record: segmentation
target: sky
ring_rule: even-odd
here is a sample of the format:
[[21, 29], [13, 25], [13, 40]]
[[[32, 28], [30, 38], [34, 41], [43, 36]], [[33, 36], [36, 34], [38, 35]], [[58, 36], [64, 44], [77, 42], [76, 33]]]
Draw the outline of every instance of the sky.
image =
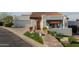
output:
[[[74, 21], [75, 21], [78, 16], [79, 18], [79, 12], [60, 12], [63, 14], [67, 16], [68, 18], [69, 16], [69, 20]], [[14, 15], [20, 15], [24, 14], [29, 15], [32, 13], [30, 12], [12, 12], [9, 14]]]
[[30, 15], [32, 13], [30, 12], [9, 12], [7, 13], [11, 15], [15, 15], [19, 16], [24, 14], [25, 15]]
[[79, 18], [79, 12], [60, 12], [69, 17], [69, 20], [74, 21], [76, 21], [77, 18]]
[[[75, 21], [78, 16], [79, 18], [79, 12], [60, 12], [63, 14], [67, 16], [67, 18], [68, 16], [70, 21]], [[23, 15], [30, 15], [32, 13], [30, 12], [7, 12], [8, 14], [13, 16], [14, 15], [18, 16]], [[1, 14], [1, 13], [0, 12], [0, 14]], [[3, 15], [4, 15], [4, 14], [3, 13]]]

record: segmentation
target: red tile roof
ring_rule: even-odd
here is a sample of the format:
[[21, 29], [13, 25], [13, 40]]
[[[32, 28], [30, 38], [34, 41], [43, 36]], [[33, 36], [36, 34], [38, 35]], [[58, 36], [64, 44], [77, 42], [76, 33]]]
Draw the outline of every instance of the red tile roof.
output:
[[41, 19], [41, 16], [43, 15], [47, 15], [50, 16], [48, 15], [53, 16], [63, 15], [61, 13], [57, 12], [32, 12], [31, 16], [29, 17], [32, 19]]

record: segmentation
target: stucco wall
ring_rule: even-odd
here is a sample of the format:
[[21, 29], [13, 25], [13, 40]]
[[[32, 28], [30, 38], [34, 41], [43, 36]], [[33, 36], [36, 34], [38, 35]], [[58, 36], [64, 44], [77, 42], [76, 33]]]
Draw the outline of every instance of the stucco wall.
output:
[[47, 16], [43, 15], [42, 18], [42, 20], [40, 24], [41, 26], [41, 30], [42, 28], [47, 26], [46, 21], [49, 20], [63, 20], [63, 26], [64, 24], [63, 28], [68, 28], [68, 21], [65, 16], [62, 15], [58, 16]]
[[61, 28], [57, 29], [59, 28], [51, 28], [53, 29], [49, 29], [49, 31], [57, 31], [55, 32], [60, 33], [64, 35], [72, 36], [72, 29], [70, 28], [63, 28], [65, 29]]
[[47, 20], [63, 20], [64, 17], [62, 16], [42, 16], [43, 23], [43, 27], [47, 26], [46, 23]]

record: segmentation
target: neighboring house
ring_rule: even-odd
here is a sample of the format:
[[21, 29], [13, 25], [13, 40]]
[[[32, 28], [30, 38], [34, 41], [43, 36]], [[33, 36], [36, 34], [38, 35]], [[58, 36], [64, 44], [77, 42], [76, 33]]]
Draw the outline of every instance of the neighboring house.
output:
[[31, 14], [30, 19], [37, 21], [36, 22], [36, 27], [34, 27], [38, 30], [42, 30], [44, 27], [48, 27], [49, 31], [58, 31], [56, 32], [60, 33], [64, 35], [68, 35], [71, 36], [72, 34], [72, 29], [70, 28], [68, 28], [68, 18], [62, 14], [57, 12], [32, 12], [32, 16]]
[[77, 34], [78, 30], [78, 26], [76, 25], [78, 25], [77, 21], [68, 21], [68, 27], [71, 28], [72, 28], [72, 32], [73, 34]]
[[78, 16], [76, 20], [77, 24], [77, 32], [79, 35], [79, 18]]
[[79, 34], [79, 16], [78, 18], [77, 16], [76, 21], [68, 21], [68, 27], [71, 28], [72, 28], [72, 33], [75, 34]]

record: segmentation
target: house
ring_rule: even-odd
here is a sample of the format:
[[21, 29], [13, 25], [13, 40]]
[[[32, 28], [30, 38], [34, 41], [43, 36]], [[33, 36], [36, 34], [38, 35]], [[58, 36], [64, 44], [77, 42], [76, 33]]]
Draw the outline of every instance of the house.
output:
[[77, 34], [78, 30], [78, 26], [76, 25], [78, 25], [77, 21], [68, 21], [68, 27], [71, 28], [72, 28], [72, 32], [73, 34]]
[[55, 31], [64, 35], [65, 35], [71, 36], [72, 34], [72, 29], [70, 28], [68, 28], [68, 21], [67, 17], [60, 13], [56, 12], [32, 12], [31, 16], [30, 17], [31, 20], [35, 20], [36, 22], [36, 27], [34, 27], [38, 30], [42, 30], [44, 27], [48, 27], [48, 30], [51, 31]]
[[77, 32], [79, 35], [79, 17], [76, 18], [77, 26]]
[[72, 28], [72, 33], [75, 34], [79, 34], [79, 16], [78, 18], [77, 16], [76, 21], [68, 21], [68, 27], [71, 28]]

